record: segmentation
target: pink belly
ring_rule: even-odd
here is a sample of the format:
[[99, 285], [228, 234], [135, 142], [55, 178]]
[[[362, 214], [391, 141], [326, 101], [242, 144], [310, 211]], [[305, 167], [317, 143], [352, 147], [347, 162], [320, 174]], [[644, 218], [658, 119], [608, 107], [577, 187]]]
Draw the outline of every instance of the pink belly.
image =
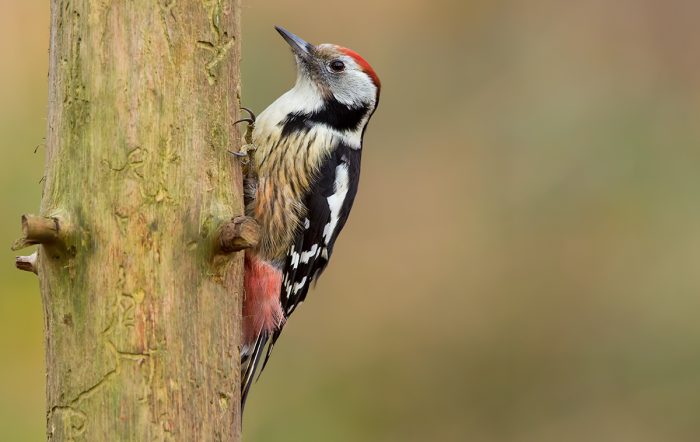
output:
[[246, 253], [245, 260], [245, 267], [244, 286], [245, 294], [243, 306], [243, 329], [244, 347], [251, 348], [258, 336], [263, 332], [270, 333], [278, 329], [284, 320], [279, 294], [282, 280], [282, 272], [268, 263]]

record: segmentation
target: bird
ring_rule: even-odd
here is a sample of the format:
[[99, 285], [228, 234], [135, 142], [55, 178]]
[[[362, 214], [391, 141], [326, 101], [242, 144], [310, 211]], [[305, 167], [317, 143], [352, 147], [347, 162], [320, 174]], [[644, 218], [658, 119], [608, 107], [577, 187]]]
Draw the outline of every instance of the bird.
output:
[[312, 44], [281, 27], [274, 27], [290, 46], [296, 65], [296, 81], [293, 87], [278, 98], [256, 117], [246, 108], [252, 118], [238, 120], [249, 124], [251, 146], [236, 155], [248, 157], [245, 190], [246, 214], [254, 218], [260, 226], [260, 240], [256, 246], [246, 251], [244, 261], [243, 343], [241, 350], [241, 406], [243, 410], [256, 372], [262, 372], [288, 318], [305, 299], [312, 283], [316, 281], [329, 263], [338, 236], [345, 225], [358, 190], [363, 139], [367, 125], [378, 105], [381, 86], [378, 76], [368, 62], [353, 50], [333, 44]]

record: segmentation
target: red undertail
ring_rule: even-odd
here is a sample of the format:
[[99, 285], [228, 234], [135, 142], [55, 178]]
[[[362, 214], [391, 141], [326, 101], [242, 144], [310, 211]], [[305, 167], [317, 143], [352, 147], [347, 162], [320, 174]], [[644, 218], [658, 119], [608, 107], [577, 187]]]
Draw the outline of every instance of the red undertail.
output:
[[284, 318], [279, 296], [282, 279], [282, 272], [270, 264], [258, 258], [250, 252], [245, 254], [245, 267], [244, 284], [245, 296], [243, 306], [243, 338], [244, 348], [252, 348], [258, 336], [263, 332], [271, 333], [280, 326]]

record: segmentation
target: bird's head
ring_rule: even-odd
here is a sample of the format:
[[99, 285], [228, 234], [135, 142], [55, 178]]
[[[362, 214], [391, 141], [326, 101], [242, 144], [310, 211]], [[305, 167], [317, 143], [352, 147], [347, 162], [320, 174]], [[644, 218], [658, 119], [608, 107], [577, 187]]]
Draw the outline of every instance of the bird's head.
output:
[[380, 86], [380, 80], [371, 66], [357, 53], [349, 49], [333, 44], [326, 44], [314, 45], [304, 40], [281, 27], [275, 27], [290, 46], [295, 57], [298, 71], [297, 83], [308, 83], [313, 87], [325, 98], [332, 98], [345, 105], [353, 107], [367, 107], [374, 109], [379, 98]]

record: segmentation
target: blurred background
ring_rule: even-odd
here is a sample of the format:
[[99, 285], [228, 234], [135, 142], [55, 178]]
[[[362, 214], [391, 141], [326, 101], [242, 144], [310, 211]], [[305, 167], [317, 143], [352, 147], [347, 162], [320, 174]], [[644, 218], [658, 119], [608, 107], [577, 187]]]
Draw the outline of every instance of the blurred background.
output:
[[[373, 65], [383, 82], [380, 106], [367, 132], [359, 197], [327, 273], [288, 325], [269, 366], [250, 397], [244, 424], [247, 441], [697, 441], [700, 434], [700, 107], [700, 3], [692, 1], [439, 1], [338, 0], [243, 1], [243, 102], [258, 112], [294, 83], [293, 57], [272, 26], [279, 24], [315, 43], [332, 42], [356, 49]], [[44, 381], [41, 305], [35, 276], [15, 270], [9, 245], [19, 235], [19, 214], [38, 211], [44, 155], [49, 8], [46, 1], [0, 1], [0, 209], [0, 441], [36, 441], [44, 439]]]

